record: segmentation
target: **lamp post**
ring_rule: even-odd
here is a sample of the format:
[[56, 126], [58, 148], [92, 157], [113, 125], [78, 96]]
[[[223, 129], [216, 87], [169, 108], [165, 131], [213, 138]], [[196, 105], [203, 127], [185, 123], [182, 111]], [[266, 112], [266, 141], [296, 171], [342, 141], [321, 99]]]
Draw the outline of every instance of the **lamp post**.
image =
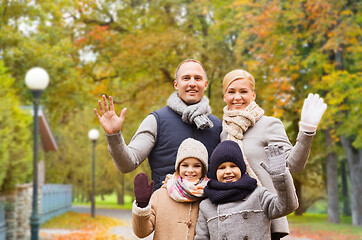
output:
[[36, 67], [29, 70], [26, 74], [25, 78], [25, 82], [27, 86], [30, 90], [33, 96], [33, 109], [34, 113], [33, 115], [34, 119], [33, 136], [34, 137], [33, 142], [33, 190], [32, 209], [32, 213], [30, 218], [31, 234], [31, 240], [38, 240], [39, 236], [39, 232], [40, 218], [38, 211], [38, 112], [39, 102], [40, 96], [42, 92], [47, 86], [49, 82], [49, 77], [47, 73], [43, 68]]
[[95, 213], [95, 148], [96, 140], [98, 139], [99, 135], [99, 131], [96, 129], [91, 129], [88, 134], [89, 139], [91, 139], [92, 143], [92, 187], [91, 206], [91, 217], [93, 217], [94, 219]]

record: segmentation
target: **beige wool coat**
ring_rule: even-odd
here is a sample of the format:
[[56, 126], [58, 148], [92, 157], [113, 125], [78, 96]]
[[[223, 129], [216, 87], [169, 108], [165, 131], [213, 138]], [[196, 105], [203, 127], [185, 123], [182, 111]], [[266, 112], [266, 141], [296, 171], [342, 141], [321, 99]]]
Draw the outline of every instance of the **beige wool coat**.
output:
[[135, 235], [140, 238], [143, 238], [149, 235], [154, 231], [154, 239], [161, 240], [194, 240], [195, 230], [198, 214], [200, 201], [189, 203], [181, 202], [177, 202], [170, 197], [167, 191], [166, 184], [164, 184], [161, 188], [157, 190], [152, 194], [149, 205], [145, 208], [141, 208], [137, 207], [135, 202], [133, 203], [132, 214], [132, 225]]
[[[264, 148], [270, 144], [276, 144], [280, 146], [283, 146], [286, 154], [287, 167], [291, 173], [296, 173], [301, 172], [304, 168], [308, 159], [312, 143], [315, 133], [309, 134], [303, 132], [299, 132], [294, 146], [291, 144], [288, 138], [283, 124], [279, 119], [272, 117], [262, 116], [257, 122], [244, 133], [244, 137], [242, 141], [243, 151], [250, 166], [259, 179], [263, 187], [267, 188], [267, 190], [273, 193], [277, 193], [274, 187], [270, 176], [260, 164], [262, 161], [269, 165], [269, 163]], [[289, 229], [286, 217], [274, 219], [272, 221], [271, 231], [274, 232], [285, 233], [285, 235], [289, 234]], [[227, 137], [227, 133], [224, 129], [220, 137], [223, 142]]]

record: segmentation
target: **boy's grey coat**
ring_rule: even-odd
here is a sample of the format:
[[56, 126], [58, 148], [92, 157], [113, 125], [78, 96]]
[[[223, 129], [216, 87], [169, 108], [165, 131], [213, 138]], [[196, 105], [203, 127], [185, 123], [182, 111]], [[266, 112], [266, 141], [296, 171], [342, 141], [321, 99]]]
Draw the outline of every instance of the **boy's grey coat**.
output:
[[[244, 137], [242, 141], [244, 153], [251, 167], [261, 182], [262, 186], [267, 188], [271, 192], [276, 193], [270, 176], [260, 164], [262, 161], [269, 164], [264, 148], [270, 144], [275, 144], [284, 148], [287, 159], [285, 159], [291, 173], [300, 173], [304, 168], [308, 158], [315, 133], [299, 132], [294, 146], [290, 143], [283, 124], [279, 119], [267, 116], [263, 116], [256, 122], [254, 126], [249, 128], [244, 134]], [[286, 217], [285, 217], [272, 220], [272, 232], [276, 232], [288, 234], [289, 230], [288, 223]], [[227, 137], [227, 133], [224, 129], [220, 137], [223, 142]]]
[[272, 176], [272, 180], [277, 191], [277, 195], [270, 192], [264, 187], [257, 187], [254, 192], [245, 199], [235, 202], [220, 204], [214, 204], [208, 199], [203, 200], [200, 204], [199, 215], [196, 227], [196, 233], [195, 240], [211, 239], [212, 240], [226, 239], [230, 240], [251, 239], [259, 240], [271, 238], [270, 231], [270, 227], [271, 219], [280, 217], [292, 213], [298, 206], [298, 200], [289, 170], [287, 170], [284, 174]]

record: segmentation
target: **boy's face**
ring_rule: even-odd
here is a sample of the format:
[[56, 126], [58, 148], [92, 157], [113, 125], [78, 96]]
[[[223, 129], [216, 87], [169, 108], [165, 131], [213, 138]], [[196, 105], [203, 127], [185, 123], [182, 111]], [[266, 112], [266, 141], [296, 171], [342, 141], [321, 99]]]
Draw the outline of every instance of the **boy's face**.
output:
[[203, 164], [202, 166], [202, 162], [195, 158], [190, 157], [192, 158], [185, 158], [179, 165], [178, 169], [178, 173], [182, 179], [185, 179], [190, 182], [194, 182], [199, 180], [202, 176]]
[[240, 169], [235, 163], [231, 162], [223, 162], [218, 168], [216, 172], [217, 180], [220, 182], [226, 183], [229, 182], [234, 182], [240, 179], [241, 177], [241, 171]]

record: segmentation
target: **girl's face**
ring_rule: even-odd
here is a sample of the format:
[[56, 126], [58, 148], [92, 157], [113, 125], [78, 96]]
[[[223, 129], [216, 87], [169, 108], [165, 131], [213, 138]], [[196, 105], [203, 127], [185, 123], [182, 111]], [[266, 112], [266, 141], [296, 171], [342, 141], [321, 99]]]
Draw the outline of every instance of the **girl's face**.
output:
[[240, 179], [241, 177], [241, 171], [240, 169], [235, 163], [231, 162], [223, 162], [218, 168], [216, 173], [217, 179], [220, 182], [226, 183], [229, 182], [234, 182]]
[[196, 158], [191, 157], [189, 158], [185, 158], [180, 164], [178, 169], [179, 174], [182, 179], [185, 179], [190, 182], [194, 182], [199, 180], [202, 176], [203, 165], [202, 165], [201, 161]]
[[255, 100], [256, 96], [256, 94], [252, 87], [252, 84], [246, 79], [240, 79], [233, 81], [228, 87], [224, 95], [224, 102], [226, 102], [229, 109], [232, 110], [244, 110], [251, 102]]

